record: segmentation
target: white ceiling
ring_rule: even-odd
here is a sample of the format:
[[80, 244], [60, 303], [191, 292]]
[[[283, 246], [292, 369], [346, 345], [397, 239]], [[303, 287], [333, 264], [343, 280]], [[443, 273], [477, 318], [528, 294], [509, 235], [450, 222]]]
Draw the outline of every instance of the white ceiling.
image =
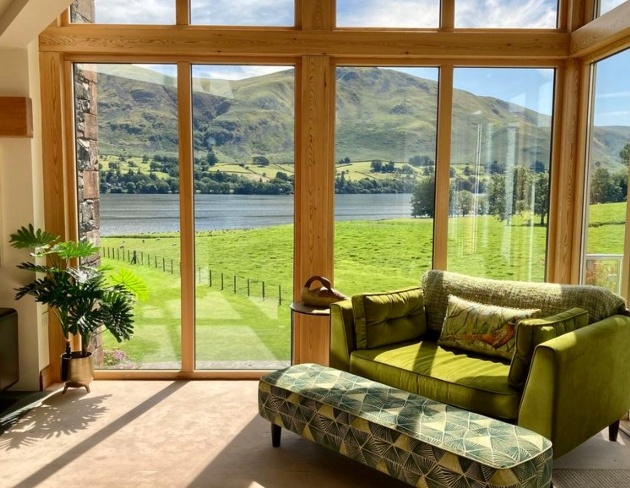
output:
[[73, 0], [0, 0], [0, 48], [24, 48], [32, 41], [65, 9], [71, 4]]

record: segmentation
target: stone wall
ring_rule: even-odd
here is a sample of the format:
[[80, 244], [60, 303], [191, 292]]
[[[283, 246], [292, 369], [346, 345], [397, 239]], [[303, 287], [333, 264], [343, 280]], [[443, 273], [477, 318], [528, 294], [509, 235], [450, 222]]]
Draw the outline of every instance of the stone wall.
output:
[[[74, 76], [75, 118], [76, 132], [76, 150], [79, 236], [81, 240], [87, 240], [96, 245], [100, 245], [100, 205], [99, 190], [100, 182], [98, 162], [98, 132], [96, 95], [97, 76], [93, 65], [85, 64], [75, 65]], [[72, 21], [82, 23], [92, 22], [94, 18], [94, 0], [76, 0], [73, 4], [71, 11]]]

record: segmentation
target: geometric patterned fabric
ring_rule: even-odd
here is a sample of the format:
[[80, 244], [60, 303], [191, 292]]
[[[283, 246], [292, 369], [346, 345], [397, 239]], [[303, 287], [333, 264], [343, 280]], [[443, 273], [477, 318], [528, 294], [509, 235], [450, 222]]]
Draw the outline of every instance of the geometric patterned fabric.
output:
[[267, 374], [260, 379], [258, 397], [260, 415], [272, 423], [416, 487], [429, 488], [517, 488], [547, 488], [551, 485], [552, 465], [552, 444], [546, 438], [523, 428], [444, 404], [345, 372], [319, 365], [306, 363], [293, 366]]

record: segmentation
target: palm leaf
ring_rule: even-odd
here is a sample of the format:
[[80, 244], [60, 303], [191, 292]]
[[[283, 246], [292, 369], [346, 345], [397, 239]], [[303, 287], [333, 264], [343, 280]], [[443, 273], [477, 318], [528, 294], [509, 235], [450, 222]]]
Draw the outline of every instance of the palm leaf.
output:
[[99, 252], [99, 248], [88, 242], [79, 241], [81, 242], [67, 241], [69, 242], [61, 242], [56, 244], [49, 252], [51, 253], [55, 253], [61, 258], [65, 260], [77, 258], [87, 258]]
[[138, 300], [145, 300], [148, 296], [148, 288], [144, 280], [130, 270], [122, 267], [116, 274], [109, 274], [108, 279], [110, 283], [121, 286], [135, 296]]
[[29, 224], [28, 228], [23, 226], [14, 233], [10, 235], [10, 239], [9, 241], [12, 246], [19, 249], [30, 248], [48, 248], [61, 238], [59, 236], [39, 229], [35, 230], [33, 224]]

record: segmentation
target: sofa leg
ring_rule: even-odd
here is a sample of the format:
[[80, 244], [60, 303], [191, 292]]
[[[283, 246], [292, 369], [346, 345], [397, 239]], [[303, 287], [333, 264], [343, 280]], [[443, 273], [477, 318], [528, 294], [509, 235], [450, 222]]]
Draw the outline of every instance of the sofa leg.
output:
[[609, 440], [612, 442], [616, 442], [617, 440], [620, 424], [620, 420], [618, 420], [614, 422], [609, 426]]
[[272, 446], [275, 448], [280, 447], [281, 435], [281, 427], [277, 425], [272, 423], [271, 426]]

